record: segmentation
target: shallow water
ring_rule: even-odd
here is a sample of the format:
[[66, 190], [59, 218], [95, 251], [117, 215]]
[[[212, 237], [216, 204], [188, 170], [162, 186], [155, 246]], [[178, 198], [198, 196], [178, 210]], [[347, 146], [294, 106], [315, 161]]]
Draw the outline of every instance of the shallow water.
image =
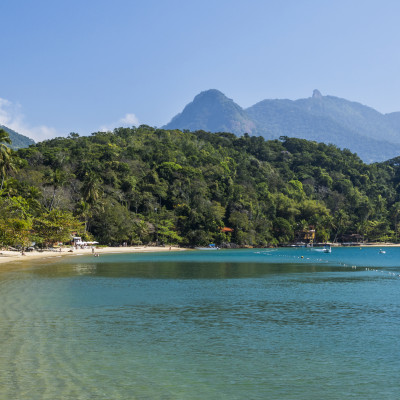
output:
[[75, 256], [52, 263], [0, 274], [0, 398], [9, 399], [294, 399], [397, 399], [400, 388], [398, 373], [400, 369], [400, 248], [386, 248], [386, 254], [380, 254], [377, 248], [340, 248], [327, 255], [314, 249], [232, 250], [103, 255], [97, 258]]

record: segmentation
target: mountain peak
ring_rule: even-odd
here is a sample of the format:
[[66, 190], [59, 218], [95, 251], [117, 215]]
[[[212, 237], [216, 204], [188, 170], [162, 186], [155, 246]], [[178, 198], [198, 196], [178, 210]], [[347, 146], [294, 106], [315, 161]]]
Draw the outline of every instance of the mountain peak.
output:
[[321, 99], [323, 97], [321, 93], [318, 89], [315, 89], [313, 92], [312, 98]]
[[201, 92], [197, 95], [194, 97], [209, 96], [219, 96], [226, 97], [222, 92], [216, 89], [209, 89]]
[[232, 101], [233, 103], [233, 100], [229, 99], [225, 94], [220, 91], [216, 89], [208, 89], [210, 90], [203, 91], [194, 97], [193, 102], [195, 103], [201, 101], [207, 101], [205, 102], [212, 101]]
[[400, 112], [385, 116], [367, 106], [332, 96], [323, 96], [318, 89], [313, 90], [312, 97], [295, 100], [282, 99], [270, 100], [264, 100], [248, 108], [244, 109], [217, 89], [210, 89], [200, 93], [177, 115], [163, 128], [168, 129], [187, 129], [192, 131], [203, 130], [211, 132], [229, 132], [239, 135], [247, 133], [253, 136], [261, 135], [266, 139], [275, 139], [282, 136], [295, 137], [321, 142], [331, 143], [342, 148], [347, 148], [359, 155], [365, 162], [375, 162], [395, 157], [400, 154]]
[[164, 126], [164, 129], [175, 129], [206, 130], [212, 132], [231, 132], [237, 134], [250, 133], [255, 129], [255, 125], [248, 117], [245, 111], [231, 99], [217, 89], [211, 89], [202, 92], [195, 96], [192, 102], [187, 105], [182, 112], [174, 117], [168, 124]]

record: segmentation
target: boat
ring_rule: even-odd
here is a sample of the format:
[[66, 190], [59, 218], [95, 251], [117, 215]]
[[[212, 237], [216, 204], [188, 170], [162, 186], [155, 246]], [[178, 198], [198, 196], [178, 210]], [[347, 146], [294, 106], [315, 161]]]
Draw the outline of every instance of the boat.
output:
[[325, 253], [331, 253], [332, 251], [331, 247], [330, 245], [326, 245], [322, 248], [312, 248], [311, 251], [313, 251]]
[[323, 249], [323, 252], [326, 253], [331, 253], [332, 250], [330, 245], [325, 245]]
[[379, 250], [379, 254], [386, 254], [386, 251], [385, 251], [381, 249]]
[[215, 244], [210, 244], [206, 247], [195, 247], [195, 249], [200, 250], [219, 250], [219, 246], [218, 248]]

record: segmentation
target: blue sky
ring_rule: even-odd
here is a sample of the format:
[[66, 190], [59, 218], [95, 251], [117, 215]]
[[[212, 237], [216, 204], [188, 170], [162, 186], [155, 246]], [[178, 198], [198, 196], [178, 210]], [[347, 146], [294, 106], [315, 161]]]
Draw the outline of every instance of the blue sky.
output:
[[383, 113], [400, 111], [400, 26], [398, 20], [400, 13], [400, 2], [392, 0], [142, 0], [0, 0], [1, 33], [0, 38], [0, 122], [38, 141], [55, 136], [64, 136], [73, 131], [83, 135], [103, 129], [141, 124], [163, 126], [201, 91], [216, 87], [243, 107], [248, 107], [266, 98], [303, 98], [311, 96], [313, 89], [370, 106]]

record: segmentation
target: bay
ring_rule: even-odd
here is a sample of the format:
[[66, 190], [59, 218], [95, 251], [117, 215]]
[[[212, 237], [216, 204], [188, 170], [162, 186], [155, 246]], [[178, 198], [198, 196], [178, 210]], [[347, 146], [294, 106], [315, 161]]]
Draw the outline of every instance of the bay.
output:
[[9, 399], [330, 399], [397, 399], [400, 388], [397, 375], [400, 368], [399, 338], [400, 334], [400, 248], [385, 248], [386, 254], [379, 253], [379, 248], [334, 248], [329, 255], [317, 249], [295, 248], [291, 249], [260, 249], [122, 254], [110, 254], [99, 257], [73, 256], [49, 263], [37, 263], [0, 274], [0, 398]]

